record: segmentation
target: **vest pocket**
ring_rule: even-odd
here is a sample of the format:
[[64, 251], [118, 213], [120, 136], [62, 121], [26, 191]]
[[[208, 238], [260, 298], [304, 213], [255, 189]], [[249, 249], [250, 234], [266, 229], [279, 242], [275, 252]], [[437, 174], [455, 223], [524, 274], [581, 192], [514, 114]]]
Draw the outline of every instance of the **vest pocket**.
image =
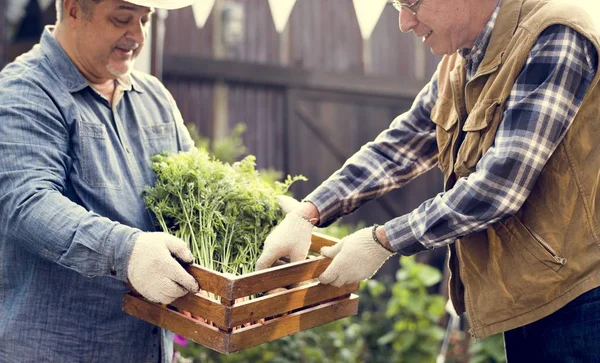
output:
[[525, 249], [539, 261], [549, 268], [557, 272], [567, 263], [567, 259], [563, 257], [548, 243], [536, 233], [522, 222], [516, 216], [512, 216], [505, 220], [500, 222], [499, 222], [510, 234], [514, 238], [517, 243], [522, 245]]
[[456, 125], [458, 121], [458, 115], [455, 110], [451, 99], [444, 98], [440, 98], [431, 111], [431, 121], [436, 124], [436, 138], [438, 149], [438, 166], [445, 175], [449, 169], [452, 158], [452, 151], [450, 147], [452, 143], [453, 134], [455, 133]]
[[501, 118], [502, 108], [499, 101], [493, 100], [481, 101], [478, 106], [473, 109], [467, 118], [462, 129], [465, 133], [464, 140], [459, 149], [455, 167], [456, 174], [461, 177], [467, 176], [473, 172], [477, 164], [484, 154], [492, 146], [495, 136], [495, 134]]

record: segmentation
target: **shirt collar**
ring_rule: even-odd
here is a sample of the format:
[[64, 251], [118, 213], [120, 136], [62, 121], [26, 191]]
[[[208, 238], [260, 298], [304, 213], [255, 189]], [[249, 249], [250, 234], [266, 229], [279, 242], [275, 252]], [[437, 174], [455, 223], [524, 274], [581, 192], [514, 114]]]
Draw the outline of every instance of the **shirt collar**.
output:
[[[89, 86], [89, 82], [85, 78], [53, 36], [54, 26], [46, 26], [42, 34], [40, 45], [42, 51], [46, 56], [59, 77], [59, 78], [71, 93], [77, 92]], [[116, 79], [117, 83], [126, 91], [134, 90], [141, 93], [141, 89], [131, 74], [128, 74]]]
[[501, 1], [499, 0], [494, 11], [491, 16], [482, 32], [478, 36], [471, 49], [462, 49], [458, 51], [460, 55], [467, 60], [471, 60], [472, 62], [477, 63], [482, 59], [486, 49], [491, 37], [498, 14], [500, 9]]

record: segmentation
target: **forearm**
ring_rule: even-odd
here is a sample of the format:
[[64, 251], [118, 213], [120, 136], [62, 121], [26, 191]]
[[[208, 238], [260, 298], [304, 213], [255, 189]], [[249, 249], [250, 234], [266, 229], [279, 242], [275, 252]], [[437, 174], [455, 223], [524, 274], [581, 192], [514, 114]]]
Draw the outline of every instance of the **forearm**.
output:
[[433, 167], [437, 162], [437, 148], [434, 125], [430, 120], [430, 114], [437, 97], [437, 73], [417, 97], [410, 110], [396, 118], [387, 130], [383, 131], [374, 141], [365, 145], [355, 154], [337, 171], [305, 199], [315, 205], [320, 215], [319, 226], [327, 226], [340, 217], [352, 212], [364, 204], [402, 186]]
[[299, 205], [294, 211], [294, 212], [310, 222], [314, 225], [319, 225], [320, 216], [319, 211], [316, 206], [312, 203], [307, 201], [302, 201]]
[[[18, 84], [2, 84], [0, 97], [3, 101], [0, 105], [0, 148], [4, 155], [0, 160], [0, 214], [4, 223], [0, 223], [0, 243], [11, 244], [24, 248], [39, 256], [88, 276], [113, 276], [124, 281], [126, 277], [126, 266], [135, 234], [140, 231], [112, 221], [82, 207], [75, 202], [76, 196], [69, 198], [65, 196], [70, 189], [68, 176], [73, 168], [70, 118], [65, 118], [54, 106], [48, 95], [25, 81], [14, 81]], [[17, 86], [23, 88], [23, 92], [6, 91]]]
[[[310, 202], [302, 202], [299, 206], [294, 212], [298, 214], [302, 217], [306, 219], [315, 225], [319, 224], [319, 212], [316, 206]], [[392, 250], [392, 247], [387, 236], [384, 226], [378, 226], [376, 229], [376, 234], [377, 238], [386, 249]]]
[[2, 228], [2, 238], [5, 242], [19, 245], [41, 257], [73, 270], [87, 277], [100, 276], [112, 276], [126, 282], [128, 261], [135, 237], [141, 231], [109, 220], [85, 209], [72, 202], [58, 192], [51, 190], [37, 190], [31, 185], [26, 184], [0, 197], [1, 214], [6, 217], [6, 222]]

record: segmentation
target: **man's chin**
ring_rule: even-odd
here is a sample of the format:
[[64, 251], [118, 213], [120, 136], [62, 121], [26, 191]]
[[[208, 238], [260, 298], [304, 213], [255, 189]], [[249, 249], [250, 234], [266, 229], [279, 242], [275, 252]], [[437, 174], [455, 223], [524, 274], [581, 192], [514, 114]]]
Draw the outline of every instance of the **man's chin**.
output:
[[437, 56], [441, 56], [453, 54], [445, 50], [440, 49], [435, 47], [430, 47], [430, 51], [433, 55]]
[[133, 62], [127, 62], [126, 64], [120, 63], [122, 64], [114, 65], [110, 64], [107, 66], [107, 70], [114, 76], [117, 78], [122, 77], [127, 75], [132, 72], [133, 66]]

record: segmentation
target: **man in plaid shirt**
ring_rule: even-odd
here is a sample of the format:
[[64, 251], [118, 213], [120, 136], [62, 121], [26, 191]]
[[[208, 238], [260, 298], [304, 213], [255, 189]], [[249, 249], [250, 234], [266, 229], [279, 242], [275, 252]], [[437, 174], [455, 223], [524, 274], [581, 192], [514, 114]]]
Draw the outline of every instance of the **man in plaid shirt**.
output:
[[336, 246], [323, 248], [322, 254], [334, 260], [319, 279], [323, 283], [338, 286], [370, 278], [393, 253], [408, 255], [449, 245], [452, 276], [450, 287], [452, 300], [458, 313], [466, 312], [472, 335], [480, 338], [504, 331], [508, 361], [591, 361], [600, 357], [600, 244], [595, 223], [600, 219], [599, 178], [600, 149], [596, 145], [599, 126], [600, 87], [598, 83], [598, 33], [588, 15], [573, 3], [568, 4], [547, 0], [417, 0], [412, 3], [393, 2], [399, 13], [400, 30], [418, 36], [436, 54], [445, 56], [431, 80], [418, 95], [410, 110], [396, 118], [374, 141], [367, 144], [293, 210], [268, 238], [257, 268], [268, 268], [278, 257], [289, 256], [293, 262], [306, 258], [314, 225], [325, 226], [367, 202], [401, 186], [438, 164], [445, 176], [445, 192], [423, 202], [419, 207], [380, 226], [368, 227], [346, 237]]

